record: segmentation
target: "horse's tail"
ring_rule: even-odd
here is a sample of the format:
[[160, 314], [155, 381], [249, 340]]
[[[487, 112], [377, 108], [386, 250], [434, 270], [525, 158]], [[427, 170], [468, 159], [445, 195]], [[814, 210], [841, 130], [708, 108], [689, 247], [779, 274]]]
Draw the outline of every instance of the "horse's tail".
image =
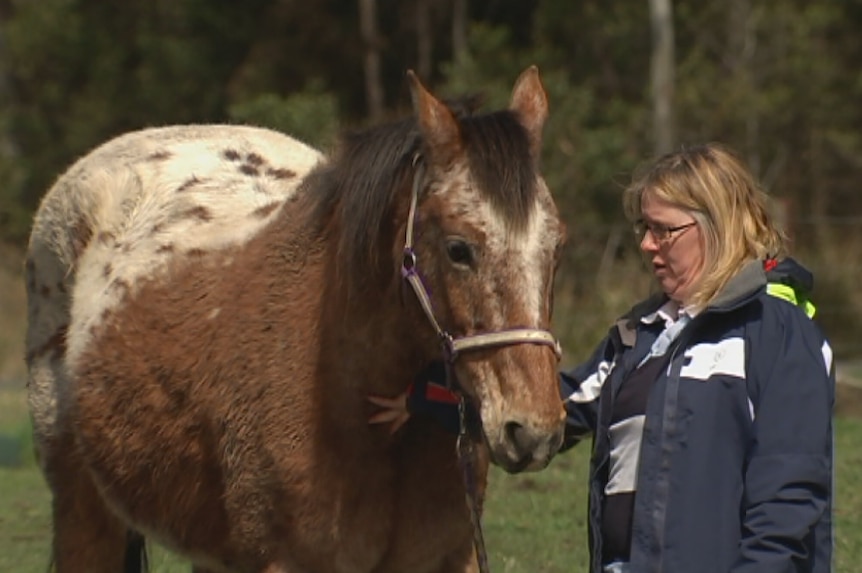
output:
[[134, 530], [129, 530], [127, 534], [125, 553], [124, 560], [123, 573], [146, 573], [148, 570], [148, 562], [146, 548], [146, 542], [144, 536]]

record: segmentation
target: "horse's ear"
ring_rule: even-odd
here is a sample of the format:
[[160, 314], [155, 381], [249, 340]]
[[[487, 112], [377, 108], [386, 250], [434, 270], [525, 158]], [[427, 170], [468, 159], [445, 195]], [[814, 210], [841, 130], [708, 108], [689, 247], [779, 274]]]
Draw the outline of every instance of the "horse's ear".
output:
[[413, 71], [408, 69], [407, 76], [409, 80], [413, 106], [423, 138], [426, 144], [426, 150], [430, 155], [429, 159], [433, 162], [443, 166], [449, 163], [462, 151], [462, 145], [459, 125], [451, 110], [427, 91]]
[[548, 101], [546, 93], [539, 77], [538, 68], [534, 65], [526, 69], [516, 80], [511, 99], [510, 109], [515, 112], [519, 120], [526, 130], [530, 141], [530, 147], [535, 159], [540, 156], [542, 141], [542, 130], [548, 116]]

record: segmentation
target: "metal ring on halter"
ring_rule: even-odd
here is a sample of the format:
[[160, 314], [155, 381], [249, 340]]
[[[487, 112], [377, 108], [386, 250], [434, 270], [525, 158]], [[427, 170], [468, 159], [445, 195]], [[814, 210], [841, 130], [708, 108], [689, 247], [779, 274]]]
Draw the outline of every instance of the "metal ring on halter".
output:
[[403, 255], [402, 264], [402, 268], [408, 271], [412, 271], [416, 266], [417, 260], [415, 252], [411, 249], [405, 249]]
[[443, 350], [443, 354], [446, 361], [450, 364], [454, 364], [459, 352], [456, 348], [455, 340], [450, 333], [441, 330], [438, 334]]

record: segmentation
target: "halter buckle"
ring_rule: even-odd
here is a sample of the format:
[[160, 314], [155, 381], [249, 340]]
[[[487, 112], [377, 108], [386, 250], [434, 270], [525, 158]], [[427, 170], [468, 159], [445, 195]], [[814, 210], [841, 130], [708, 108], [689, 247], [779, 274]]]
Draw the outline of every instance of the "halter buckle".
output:
[[409, 247], [404, 249], [401, 268], [402, 278], [414, 273], [417, 265], [417, 258], [415, 252]]

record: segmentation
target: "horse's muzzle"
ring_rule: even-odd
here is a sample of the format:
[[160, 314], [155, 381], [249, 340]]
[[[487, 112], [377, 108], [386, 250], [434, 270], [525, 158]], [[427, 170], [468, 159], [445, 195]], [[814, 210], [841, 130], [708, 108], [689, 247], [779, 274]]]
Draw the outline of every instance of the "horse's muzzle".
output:
[[525, 471], [537, 471], [545, 468], [553, 457], [559, 450], [562, 443], [563, 431], [562, 421], [557, 429], [550, 431], [536, 429], [516, 421], [509, 421], [504, 424], [500, 439], [490, 445], [492, 459], [494, 463], [509, 473], [517, 473]]

